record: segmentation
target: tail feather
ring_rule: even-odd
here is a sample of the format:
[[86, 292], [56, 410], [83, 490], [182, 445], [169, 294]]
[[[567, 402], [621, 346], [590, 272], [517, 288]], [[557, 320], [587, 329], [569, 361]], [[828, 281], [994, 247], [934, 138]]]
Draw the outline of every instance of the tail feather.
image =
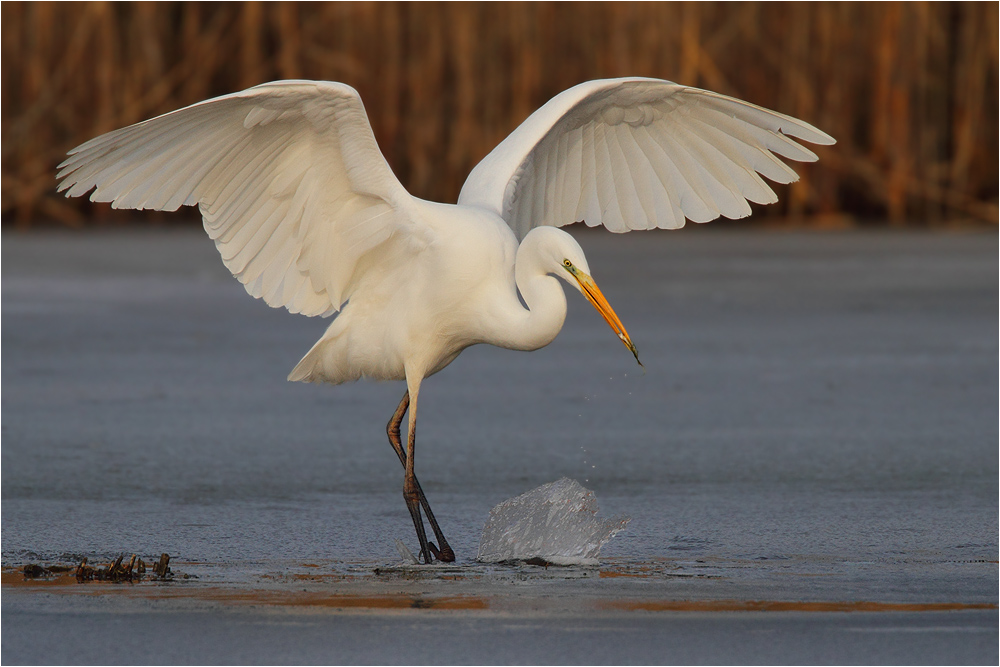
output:
[[326, 340], [320, 339], [306, 354], [297, 364], [288, 375], [287, 380], [291, 382], [316, 382], [322, 380], [315, 375], [319, 365], [320, 365], [321, 349]]

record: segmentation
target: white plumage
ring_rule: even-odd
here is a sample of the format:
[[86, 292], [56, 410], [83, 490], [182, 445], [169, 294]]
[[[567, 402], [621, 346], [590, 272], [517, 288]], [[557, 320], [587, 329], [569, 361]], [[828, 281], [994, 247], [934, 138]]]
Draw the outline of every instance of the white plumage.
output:
[[[389, 425], [389, 438], [406, 469], [404, 493], [426, 561], [455, 559], [413, 474], [417, 396], [422, 379], [446, 366], [466, 347], [479, 342], [528, 351], [548, 344], [564, 325], [566, 298], [554, 275], [580, 291], [598, 309], [621, 340], [636, 354], [627, 332], [591, 278], [585, 256], [571, 236], [554, 228], [582, 220], [620, 233], [635, 229], [680, 228], [687, 218], [701, 223], [719, 217], [740, 218], [752, 213], [748, 202], [773, 203], [777, 197], [760, 175], [781, 184], [798, 177], [778, 156], [804, 162], [818, 158], [789, 137], [824, 145], [835, 141], [807, 123], [725, 96], [656, 79], [628, 78], [585, 82], [558, 95], [534, 113], [474, 168], [454, 206], [412, 198], [397, 180], [379, 150], [357, 91], [339, 82], [279, 81], [216, 98], [101, 136], [73, 149], [58, 173], [60, 191], [125, 208], [169, 210], [196, 204], [225, 264], [253, 296], [296, 313], [327, 316], [343, 309], [288, 379], [338, 383], [363, 377], [407, 380], [407, 390]], [[422, 506], [441, 547], [427, 541], [419, 511]], [[409, 409], [408, 445], [403, 449], [398, 430]]]

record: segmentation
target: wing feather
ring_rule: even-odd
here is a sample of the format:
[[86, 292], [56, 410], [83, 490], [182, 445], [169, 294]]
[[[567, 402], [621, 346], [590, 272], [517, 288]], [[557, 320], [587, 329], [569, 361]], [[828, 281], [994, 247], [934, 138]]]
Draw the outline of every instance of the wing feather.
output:
[[782, 144], [770, 141], [771, 137], [766, 131], [742, 123], [722, 114], [709, 110], [704, 116], [693, 120], [702, 127], [708, 128], [727, 139], [748, 161], [752, 168], [774, 182], [789, 183], [797, 180], [798, 176], [791, 168], [776, 156], [774, 152], [781, 154]]
[[711, 171], [733, 199], [738, 200], [736, 204], [745, 215], [750, 215], [751, 210], [747, 202], [770, 203], [769, 198], [761, 189], [763, 182], [749, 166], [742, 147], [726, 134], [692, 121], [689, 134], [685, 135], [685, 139], [699, 157], [709, 166]]
[[[72, 150], [58, 170], [59, 190], [73, 197], [92, 191], [91, 200], [111, 202], [113, 207], [175, 210], [183, 205], [198, 205], [206, 229], [226, 265], [252, 294], [275, 306], [310, 315], [329, 315], [338, 310], [356, 288], [359, 268], [378, 261], [380, 247], [394, 239], [423, 248], [433, 239], [433, 232], [413, 214], [413, 200], [398, 182], [379, 151], [358, 93], [344, 84], [285, 80], [207, 101], [97, 137]], [[541, 180], [558, 175], [555, 165]]]
[[[635, 198], [634, 203], [638, 206], [645, 221], [641, 228], [648, 229], [656, 227], [657, 215], [656, 209], [658, 189], [653, 187], [652, 180], [656, 180], [649, 160], [637, 142], [634, 134], [620, 125], [616, 127], [617, 145], [629, 170], [631, 187]], [[631, 215], [626, 219], [633, 219]], [[637, 214], [634, 219], [638, 220]]]
[[[580, 209], [574, 219], [587, 221], [587, 225], [594, 226], [600, 224], [601, 218], [601, 210], [598, 196], [597, 161], [595, 150], [594, 128], [591, 123], [582, 128], [582, 167], [583, 177], [581, 183], [582, 188]], [[530, 228], [530, 221], [528, 221], [527, 229], [521, 230], [514, 228], [520, 239]]]
[[654, 227], [677, 228], [687, 219], [702, 222], [721, 216], [739, 218], [751, 214], [749, 202], [772, 203], [778, 198], [761, 176], [781, 184], [797, 180], [796, 173], [778, 157], [799, 161], [815, 161], [817, 156], [792, 138], [823, 145], [835, 143], [832, 138], [807, 123], [733, 98], [661, 80], [632, 78], [586, 82], [561, 93], [533, 114], [475, 167], [463, 187], [458, 203], [490, 209], [505, 219], [520, 239], [534, 226], [569, 224], [583, 218], [589, 226], [600, 224], [615, 232]]
[[582, 147], [582, 132], [578, 129], [566, 134], [565, 142], [567, 149], [567, 155], [565, 159], [566, 168], [559, 171], [563, 176], [562, 193], [558, 200], [562, 205], [560, 219], [572, 217], [579, 220], [576, 216], [581, 202], [581, 190], [583, 162]]
[[[686, 210], [691, 220], [709, 220], [715, 216], [703, 201], [693, 190], [691, 186], [681, 173], [675, 162], [666, 152], [658, 139], [651, 133], [649, 126], [638, 127], [634, 135], [642, 140], [643, 150], [650, 163], [652, 175], [662, 188], [662, 193], [658, 193], [657, 201], [664, 205], [664, 210], [669, 209], [669, 215], [660, 227], [668, 229], [676, 229], [684, 226]], [[671, 196], [672, 191], [676, 196]]]
[[721, 215], [725, 204], [725, 198], [712, 189], [712, 180], [706, 169], [671, 132], [665, 131], [660, 134], [660, 145], [665, 157], [674, 164], [680, 178], [685, 182], [694, 198], [690, 198], [694, 211], [701, 213], [705, 218], [692, 217], [692, 212], [685, 207], [686, 202], [681, 202], [682, 211], [687, 218], [699, 222], [703, 222], [715, 219]]
[[[607, 133], [609, 129], [606, 124], [597, 124], [594, 128], [594, 151], [596, 171], [594, 177], [597, 183], [597, 193], [600, 212], [599, 220], [602, 220], [605, 226], [613, 231], [625, 231], [625, 224], [620, 214], [620, 210], [617, 205], [614, 178], [612, 171], [612, 160], [608, 144]], [[524, 226], [530, 225], [530, 221], [521, 221]]]
[[569, 174], [573, 169], [569, 155], [569, 144], [570, 134], [566, 133], [559, 138], [557, 148], [556, 165], [566, 165], [561, 169], [555, 169], [555, 184], [552, 190], [556, 215], [561, 216], [570, 215], [568, 209], [576, 203], [566, 190], [566, 181]]
[[[607, 134], [609, 153], [612, 157], [612, 173], [615, 186], [616, 200], [621, 216], [622, 225], [634, 224], [638, 229], [646, 228], [648, 221], [646, 213], [642, 205], [642, 198], [636, 186], [636, 175], [633, 170], [637, 172], [643, 167], [629, 159], [636, 156], [626, 156], [625, 148], [622, 144], [621, 125], [609, 127]], [[624, 221], [635, 221], [628, 224]]]

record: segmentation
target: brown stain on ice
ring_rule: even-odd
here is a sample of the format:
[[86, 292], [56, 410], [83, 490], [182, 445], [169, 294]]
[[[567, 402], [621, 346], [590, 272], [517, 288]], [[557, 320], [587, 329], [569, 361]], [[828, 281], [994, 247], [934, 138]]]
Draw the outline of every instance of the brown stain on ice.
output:
[[22, 571], [19, 569], [15, 571], [5, 571], [0, 574], [0, 583], [4, 588], [11, 587], [38, 588], [48, 588], [72, 585], [76, 585], [77, 581], [73, 572], [66, 572], [54, 574], [50, 576], [34, 578], [25, 577]]
[[[20, 570], [0, 572], [2, 588], [86, 596], [127, 595], [152, 599], [196, 599], [237, 606], [301, 607], [333, 610], [384, 611], [418, 609], [452, 611], [485, 611], [499, 603], [501, 608], [519, 601], [501, 596], [479, 595], [427, 596], [401, 593], [375, 594], [334, 593], [314, 590], [298, 591], [201, 585], [196, 582], [174, 582], [142, 581], [134, 583], [90, 582], [79, 583], [72, 572], [61, 572], [48, 577], [26, 578]], [[575, 611], [593, 610], [611, 612], [919, 612], [998, 609], [997, 603], [895, 603], [868, 601], [697, 600], [605, 599], [589, 598], [575, 603]], [[650, 575], [642, 572], [603, 571], [601, 577], [641, 577]], [[340, 576], [335, 575], [326, 580], [340, 580]], [[309, 579], [326, 579], [323, 575], [313, 577]], [[301, 581], [301, 574], [292, 578]]]
[[391, 610], [416, 609], [451, 610], [483, 610], [490, 607], [486, 599], [476, 596], [429, 597], [406, 595], [366, 595], [334, 594], [310, 591], [296, 592], [251, 590], [244, 591], [216, 588], [195, 591], [186, 591], [175, 597], [192, 597], [233, 605], [263, 605], [281, 607], [311, 607], [331, 609], [356, 609]]
[[749, 601], [737, 600], [687, 601], [662, 600], [606, 600], [597, 602], [597, 608], [601, 610], [629, 611], [682, 612], [730, 612], [749, 611], [786, 612], [792, 611], [805, 612], [912, 612], [947, 611], [983, 609], [997, 609], [997, 604], [981, 603], [891, 603], [868, 601], [782, 601], [756, 600]]
[[483, 596], [444, 596], [440, 597], [399, 594], [373, 595], [339, 594], [316, 591], [290, 591], [230, 588], [150, 581], [138, 583], [78, 582], [73, 573], [61, 573], [50, 577], [26, 578], [20, 570], [0, 573], [0, 582], [4, 588], [11, 588], [92, 596], [109, 595], [128, 595], [153, 599], [199, 599], [233, 605], [259, 605], [279, 607], [313, 607], [333, 609], [390, 609], [481, 610], [489, 608], [489, 601]]

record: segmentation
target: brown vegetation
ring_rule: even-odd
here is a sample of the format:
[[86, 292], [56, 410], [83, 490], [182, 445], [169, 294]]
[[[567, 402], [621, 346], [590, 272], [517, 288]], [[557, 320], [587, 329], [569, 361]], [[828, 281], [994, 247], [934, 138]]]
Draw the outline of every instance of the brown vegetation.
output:
[[809, 121], [838, 138], [837, 146], [821, 150], [821, 164], [798, 168], [804, 183], [780, 193], [783, 202], [766, 214], [814, 221], [889, 219], [890, 225], [917, 220], [922, 224], [971, 219], [996, 224], [998, 181], [998, 7], [996, 3], [947, 4], [761, 3], [720, 4], [604, 3], [449, 4], [365, 3], [2, 3], [2, 217], [25, 225], [43, 218], [71, 224], [111, 215], [108, 208], [55, 194], [54, 169], [66, 150], [95, 135], [210, 97], [278, 78], [311, 78], [343, 81], [360, 90], [383, 152], [405, 186], [418, 197], [453, 202], [469, 169], [535, 108], [563, 89], [587, 79], [631, 75], [665, 78], [730, 94]]

